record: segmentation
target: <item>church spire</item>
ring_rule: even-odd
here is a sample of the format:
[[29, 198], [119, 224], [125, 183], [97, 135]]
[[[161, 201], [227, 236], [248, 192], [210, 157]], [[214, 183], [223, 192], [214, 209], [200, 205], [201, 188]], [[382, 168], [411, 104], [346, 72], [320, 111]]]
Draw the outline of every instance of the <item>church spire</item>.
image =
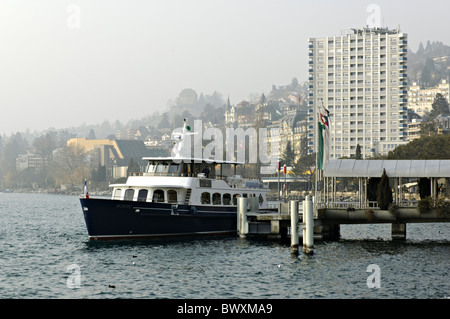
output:
[[230, 109], [231, 107], [229, 95], [228, 96], [227, 103], [226, 107], [228, 108], [226, 109]]
[[260, 99], [260, 103], [263, 107], [266, 102], [266, 98], [263, 92], [262, 95]]

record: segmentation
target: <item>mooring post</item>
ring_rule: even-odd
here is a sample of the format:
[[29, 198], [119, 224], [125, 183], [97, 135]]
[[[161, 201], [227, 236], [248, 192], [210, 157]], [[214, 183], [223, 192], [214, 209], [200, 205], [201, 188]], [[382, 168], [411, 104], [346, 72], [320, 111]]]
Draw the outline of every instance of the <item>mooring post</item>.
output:
[[307, 195], [305, 199], [305, 209], [303, 212], [303, 222], [305, 223], [306, 233], [305, 235], [303, 249], [304, 253], [309, 254], [313, 254], [314, 252], [314, 228], [313, 207], [313, 203], [311, 199], [311, 196]]
[[392, 223], [391, 230], [391, 235], [393, 240], [405, 240], [406, 238], [406, 223]]
[[306, 205], [306, 200], [303, 200], [302, 203], [302, 223], [304, 224], [302, 228], [302, 232], [303, 246], [304, 248], [306, 245], [306, 227], [305, 223]]
[[248, 233], [247, 213], [248, 205], [248, 199], [244, 197], [239, 197], [238, 200], [237, 204], [238, 220], [238, 227], [239, 235], [241, 238], [245, 238]]
[[299, 223], [298, 206], [299, 202], [294, 200], [293, 200], [291, 201], [290, 202], [290, 207], [291, 229], [291, 253], [297, 255], [298, 253], [299, 247], [298, 221]]
[[257, 213], [259, 210], [259, 205], [258, 198], [256, 197], [250, 197], [249, 200], [250, 212]]

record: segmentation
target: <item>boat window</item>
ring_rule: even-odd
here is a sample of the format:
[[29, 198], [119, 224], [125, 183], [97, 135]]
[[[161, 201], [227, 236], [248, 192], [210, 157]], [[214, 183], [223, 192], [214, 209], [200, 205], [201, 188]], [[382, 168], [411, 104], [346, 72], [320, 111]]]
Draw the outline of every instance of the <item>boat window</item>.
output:
[[140, 189], [142, 190], [139, 190], [138, 195], [138, 199], [136, 200], [141, 201], [146, 201], [148, 193], [148, 190], [144, 189]]
[[201, 203], [204, 204], [210, 204], [211, 202], [210, 193], [208, 192], [203, 192], [201, 195]]
[[177, 173], [179, 169], [179, 164], [171, 164], [169, 168], [169, 173]]
[[240, 196], [239, 194], [234, 194], [233, 197], [233, 205], [237, 205], [237, 198], [241, 197]]
[[133, 189], [129, 189], [125, 190], [125, 193], [124, 200], [132, 201], [133, 199], [135, 190]]
[[153, 200], [151, 201], [156, 202], [164, 202], [164, 191], [162, 190], [155, 190], [153, 193]]
[[177, 203], [177, 192], [174, 190], [169, 190], [167, 191], [168, 201], [170, 203]]
[[120, 199], [121, 197], [121, 191], [123, 190], [119, 189], [116, 189], [114, 192], [113, 200], [114, 199]]
[[216, 205], [221, 205], [221, 194], [219, 193], [213, 193], [212, 197], [213, 199], [213, 204]]
[[192, 169], [191, 164], [187, 164], [182, 166], [182, 176], [191, 176], [191, 171]]
[[158, 165], [156, 169], [156, 172], [160, 173], [167, 172], [168, 172], [168, 167], [170, 166], [166, 163], [162, 163], [158, 164]]
[[223, 205], [231, 205], [231, 195], [227, 193], [228, 194], [224, 194], [223, 197]]
[[153, 162], [149, 164], [148, 167], [147, 172], [152, 173], [156, 171], [156, 167], [157, 165]]

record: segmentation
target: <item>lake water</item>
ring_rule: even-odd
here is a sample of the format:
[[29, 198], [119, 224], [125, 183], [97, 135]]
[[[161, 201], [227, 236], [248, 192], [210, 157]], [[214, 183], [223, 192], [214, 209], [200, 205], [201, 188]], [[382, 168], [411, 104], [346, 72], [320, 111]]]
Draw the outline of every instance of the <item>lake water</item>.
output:
[[450, 227], [449, 223], [433, 224], [407, 224], [407, 241], [391, 242], [390, 225], [341, 225], [341, 240], [337, 242], [316, 242], [314, 255], [291, 256], [289, 244], [266, 240], [242, 239], [233, 236], [217, 238], [206, 237], [185, 239], [101, 242], [89, 241], [78, 197], [61, 195], [6, 193], [0, 195], [0, 298], [27, 299], [61, 298], [68, 299], [86, 298], [101, 299], [110, 298], [229, 299], [242, 298], [246, 299], [353, 298], [407, 298], [446, 299], [450, 297]]

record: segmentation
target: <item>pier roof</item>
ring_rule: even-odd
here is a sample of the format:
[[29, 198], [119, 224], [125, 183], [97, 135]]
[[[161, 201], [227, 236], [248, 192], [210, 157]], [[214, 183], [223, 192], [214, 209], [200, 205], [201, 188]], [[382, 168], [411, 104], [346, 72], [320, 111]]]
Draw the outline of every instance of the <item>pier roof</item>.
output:
[[342, 159], [338, 160], [330, 160], [324, 171], [324, 177], [381, 177], [384, 168], [388, 177], [409, 177], [413, 178], [428, 177], [426, 178], [437, 177], [450, 177], [450, 160], [363, 160]]

